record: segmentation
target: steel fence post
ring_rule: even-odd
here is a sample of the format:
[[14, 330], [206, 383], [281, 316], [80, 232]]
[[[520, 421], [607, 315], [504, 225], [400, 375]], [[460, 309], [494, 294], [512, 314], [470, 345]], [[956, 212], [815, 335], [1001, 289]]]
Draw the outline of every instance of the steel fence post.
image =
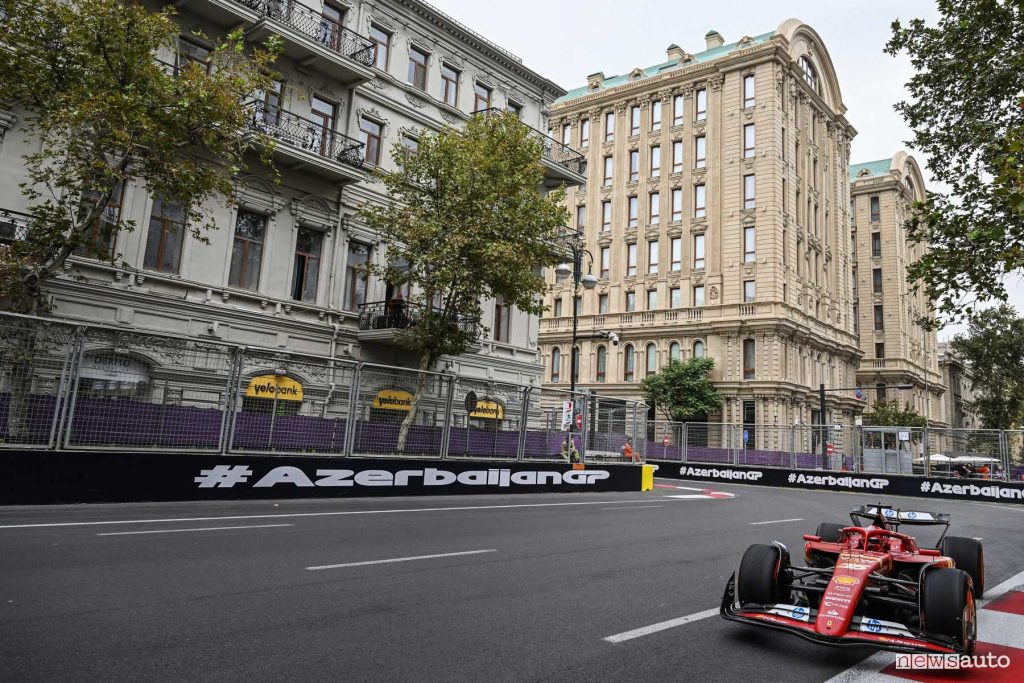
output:
[[356, 437], [358, 428], [358, 418], [359, 400], [362, 387], [361, 387], [363, 363], [359, 362], [355, 366], [353, 374], [349, 397], [348, 413], [346, 417], [346, 429], [342, 452], [342, 457], [349, 457], [354, 454]]
[[586, 400], [579, 401], [582, 405], [580, 412], [581, 426], [579, 431], [580, 439], [579, 457], [582, 464], [586, 462], [587, 445], [589, 434], [589, 417], [591, 410], [591, 401], [597, 402], [597, 398], [592, 395], [584, 394]]
[[448, 454], [450, 435], [453, 417], [453, 407], [455, 391], [455, 377], [451, 377], [445, 376], [447, 383], [447, 391], [442, 429], [442, 435], [440, 451], [440, 459], [445, 460]]
[[81, 328], [83, 337], [76, 354], [76, 358], [73, 369], [74, 373], [71, 379], [69, 387], [70, 403], [69, 403], [63, 427], [63, 448], [69, 448], [71, 444], [71, 438], [73, 430], [73, 421], [78, 394], [78, 388], [80, 372], [85, 349], [84, 338], [84, 326]]
[[63, 432], [69, 407], [70, 395], [77, 382], [79, 371], [78, 360], [80, 356], [81, 348], [84, 344], [84, 334], [85, 326], [79, 326], [75, 327], [69, 352], [65, 360], [57, 393], [52, 424], [47, 446], [48, 448], [57, 449], [61, 447]]
[[236, 347], [232, 354], [231, 369], [227, 381], [224, 394], [223, 408], [218, 447], [218, 452], [222, 454], [228, 453], [232, 444], [232, 439], [235, 408], [237, 404], [237, 398], [239, 379], [241, 374], [243, 347]]
[[525, 454], [528, 430], [529, 410], [531, 397], [532, 387], [524, 387], [522, 393], [523, 399], [523, 403], [520, 414], [520, 425], [517, 448], [516, 460], [520, 462], [525, 461]]
[[680, 447], [681, 463], [688, 463], [688, 423], [682, 422], [680, 430], [680, 441], [681, 439]]

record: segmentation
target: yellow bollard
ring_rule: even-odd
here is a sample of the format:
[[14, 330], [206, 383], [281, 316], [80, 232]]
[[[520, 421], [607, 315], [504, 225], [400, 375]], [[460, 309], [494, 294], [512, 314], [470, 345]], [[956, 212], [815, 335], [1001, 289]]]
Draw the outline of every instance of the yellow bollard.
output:
[[657, 465], [643, 464], [642, 467], [641, 491], [651, 491], [654, 487], [654, 474], [658, 467]]

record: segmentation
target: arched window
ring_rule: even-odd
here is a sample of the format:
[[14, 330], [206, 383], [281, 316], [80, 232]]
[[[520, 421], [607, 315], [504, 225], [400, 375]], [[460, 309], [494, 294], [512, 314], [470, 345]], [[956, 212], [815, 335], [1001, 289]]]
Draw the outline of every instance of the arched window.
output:
[[645, 360], [646, 376], [654, 375], [657, 371], [657, 350], [655, 345], [652, 343], [647, 345], [645, 352]]
[[681, 348], [680, 344], [676, 342], [672, 342], [670, 345], [669, 350], [670, 361], [681, 361]]
[[743, 379], [756, 379], [756, 369], [755, 365], [756, 351], [755, 340], [746, 338], [743, 342]]
[[805, 56], [801, 56], [799, 60], [799, 66], [802, 72], [805, 81], [816, 93], [820, 93], [818, 77], [816, 70], [810, 60]]
[[598, 346], [596, 353], [596, 365], [595, 380], [598, 382], [606, 382], [607, 360], [607, 351], [605, 346]]
[[703, 341], [698, 340], [693, 343], [693, 358], [703, 358], [705, 355], [705, 345]]
[[581, 356], [579, 347], [574, 347], [572, 352], [573, 354], [572, 361], [573, 359], [573, 365], [572, 369], [573, 379], [574, 382], [578, 382], [580, 373], [580, 364]]
[[626, 345], [624, 349], [624, 365], [623, 380], [629, 382], [634, 381], [635, 365], [635, 352], [632, 345]]
[[550, 377], [552, 383], [560, 382], [560, 376], [561, 356], [560, 349], [554, 348], [551, 354], [551, 362]]

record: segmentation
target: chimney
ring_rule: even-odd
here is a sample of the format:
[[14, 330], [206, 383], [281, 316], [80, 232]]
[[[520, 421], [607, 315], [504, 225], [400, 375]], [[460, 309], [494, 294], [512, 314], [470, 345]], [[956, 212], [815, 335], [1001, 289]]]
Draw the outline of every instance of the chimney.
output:
[[724, 44], [724, 39], [716, 30], [710, 30], [705, 36], [707, 50], [723, 46]]
[[602, 86], [605, 79], [603, 72], [597, 72], [587, 76], [588, 88], [592, 90], [600, 88]]
[[683, 58], [685, 53], [677, 44], [672, 44], [667, 48], [666, 53], [667, 61], [680, 62]]

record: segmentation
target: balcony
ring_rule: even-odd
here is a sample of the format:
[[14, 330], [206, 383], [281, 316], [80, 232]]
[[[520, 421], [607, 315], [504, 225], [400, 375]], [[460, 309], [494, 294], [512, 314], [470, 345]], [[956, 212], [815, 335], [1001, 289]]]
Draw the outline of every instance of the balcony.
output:
[[[552, 189], [562, 184], [572, 186], [584, 185], [586, 179], [586, 159], [583, 154], [560, 142], [527, 124], [521, 124], [531, 131], [531, 135], [542, 144], [542, 161], [545, 171], [544, 187]], [[490, 108], [475, 113], [489, 115], [502, 114], [506, 111], [498, 108]]]
[[27, 237], [27, 232], [31, 219], [30, 214], [7, 209], [0, 209], [0, 244], [10, 244], [16, 241], [23, 240]]
[[248, 121], [248, 129], [268, 135], [277, 142], [274, 154], [283, 164], [295, 170], [303, 169], [342, 183], [358, 182], [365, 179], [362, 169], [364, 157], [364, 143], [324, 127], [322, 122], [311, 120], [260, 101], [254, 101], [247, 104], [250, 114]]
[[221, 26], [232, 26], [242, 22], [253, 25], [261, 15], [263, 10], [264, 0], [178, 0], [172, 4], [178, 9], [186, 11], [191, 14], [208, 19]]
[[[408, 301], [391, 299], [393, 300], [365, 303], [360, 306], [359, 319], [360, 340], [367, 340], [388, 343], [397, 343], [398, 332], [415, 327], [423, 317], [424, 312], [428, 310], [426, 306]], [[461, 331], [477, 334], [478, 322], [477, 318], [457, 317], [457, 325]]]
[[[255, 22], [245, 35], [252, 40], [263, 40], [271, 35], [278, 36], [284, 43], [283, 54], [295, 60], [300, 66], [314, 69], [349, 86], [353, 86], [372, 80], [373, 47], [369, 39], [333, 22], [320, 14], [291, 0], [243, 0], [243, 4], [258, 7], [258, 15]], [[219, 0], [224, 3], [233, 0]]]

